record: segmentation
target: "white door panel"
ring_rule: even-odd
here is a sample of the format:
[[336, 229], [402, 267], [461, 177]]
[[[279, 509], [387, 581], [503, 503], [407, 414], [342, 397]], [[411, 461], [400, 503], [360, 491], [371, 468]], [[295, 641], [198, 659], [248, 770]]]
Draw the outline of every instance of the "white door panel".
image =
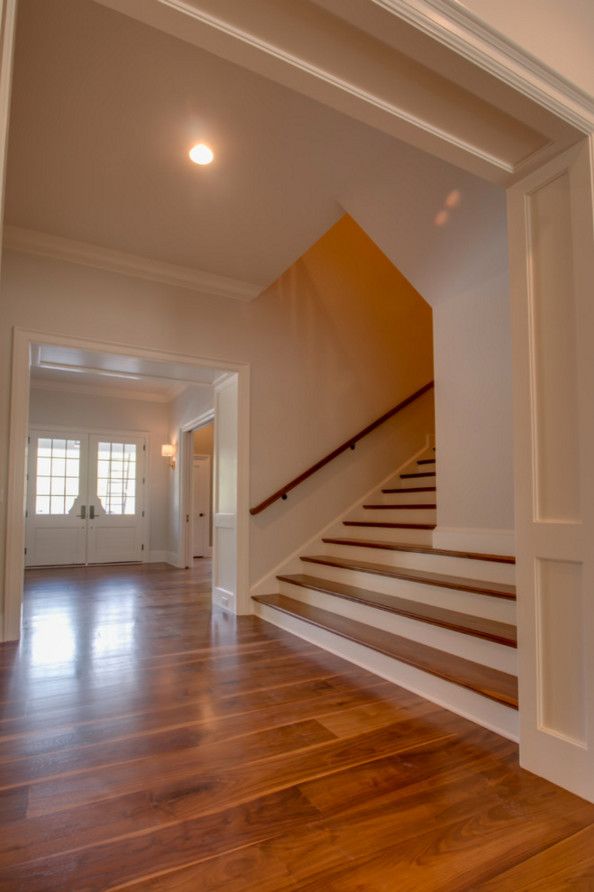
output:
[[523, 766], [594, 802], [594, 554], [591, 543], [594, 537], [594, 414], [591, 407], [594, 388], [594, 303], [591, 296], [594, 279], [594, 251], [591, 141], [585, 140], [509, 189], [510, 268], [514, 374], [516, 517], [520, 708], [520, 758]]
[[89, 440], [89, 507], [87, 561], [91, 563], [142, 561], [143, 505], [142, 493], [144, 476], [144, 443], [143, 439], [118, 435], [108, 436], [91, 434]]
[[145, 517], [144, 490], [146, 449], [144, 438], [126, 434], [108, 435], [70, 431], [31, 431], [28, 455], [28, 481], [26, 547], [26, 566], [32, 566], [139, 561], [143, 559]]
[[211, 462], [210, 456], [195, 456], [193, 460], [192, 477], [192, 515], [193, 557], [204, 557], [209, 555], [211, 551], [210, 542]]
[[30, 433], [28, 452], [28, 482], [26, 548], [26, 566], [81, 564], [85, 562], [86, 536], [86, 514], [87, 438], [76, 432], [64, 431], [59, 432], [37, 430]]

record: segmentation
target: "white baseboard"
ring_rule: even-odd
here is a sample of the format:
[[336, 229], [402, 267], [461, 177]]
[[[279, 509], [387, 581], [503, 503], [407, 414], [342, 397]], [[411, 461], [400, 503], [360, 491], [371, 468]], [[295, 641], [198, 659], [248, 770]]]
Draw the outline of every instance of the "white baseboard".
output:
[[150, 550], [148, 558], [148, 562], [155, 563], [166, 563], [176, 567], [180, 567], [177, 554], [174, 552], [163, 550]]
[[513, 529], [465, 528], [438, 526], [433, 533], [433, 546], [441, 548], [507, 555], [515, 555], [515, 533]]

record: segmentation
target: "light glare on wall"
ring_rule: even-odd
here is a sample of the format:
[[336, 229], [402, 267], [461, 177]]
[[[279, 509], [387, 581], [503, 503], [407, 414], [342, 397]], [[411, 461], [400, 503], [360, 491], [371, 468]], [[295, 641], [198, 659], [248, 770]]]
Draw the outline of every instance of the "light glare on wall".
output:
[[200, 143], [195, 145], [190, 149], [189, 154], [190, 159], [195, 163], [202, 166], [210, 164], [213, 160], [214, 154], [210, 147], [202, 143]]

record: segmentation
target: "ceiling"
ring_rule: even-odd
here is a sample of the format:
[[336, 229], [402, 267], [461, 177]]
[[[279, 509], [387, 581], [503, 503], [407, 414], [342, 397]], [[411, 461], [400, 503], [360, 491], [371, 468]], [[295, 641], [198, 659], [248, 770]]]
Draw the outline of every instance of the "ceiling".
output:
[[34, 387], [161, 402], [170, 402], [190, 387], [211, 388], [216, 379], [221, 376], [221, 370], [162, 361], [127, 355], [121, 355], [80, 348], [40, 344], [35, 346], [32, 352], [31, 369], [31, 382]]
[[[250, 300], [278, 276], [348, 210], [429, 300], [438, 299], [426, 277], [428, 250], [440, 255], [432, 267], [434, 280], [444, 281], [445, 263], [458, 270], [462, 243], [468, 254], [506, 235], [503, 190], [493, 184], [530, 158], [575, 137], [575, 131], [546, 111], [411, 27], [371, 0], [203, 0], [176, 3], [149, 0], [20, 0], [16, 46], [6, 192], [7, 245], [13, 248], [151, 278], [214, 294]], [[452, 187], [463, 193], [463, 208], [437, 238], [433, 218]], [[216, 158], [208, 168], [196, 167], [186, 153], [198, 140], [212, 145]], [[416, 108], [428, 127], [412, 125], [406, 116]], [[328, 77], [309, 76], [323, 61]], [[343, 79], [350, 70], [359, 93]]]

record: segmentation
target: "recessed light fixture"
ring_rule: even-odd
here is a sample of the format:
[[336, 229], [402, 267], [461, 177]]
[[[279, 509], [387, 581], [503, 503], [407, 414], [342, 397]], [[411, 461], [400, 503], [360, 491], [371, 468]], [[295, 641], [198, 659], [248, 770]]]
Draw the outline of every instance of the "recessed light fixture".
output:
[[213, 160], [214, 154], [210, 147], [202, 143], [200, 143], [193, 146], [189, 152], [190, 159], [195, 163], [202, 166], [210, 164]]

